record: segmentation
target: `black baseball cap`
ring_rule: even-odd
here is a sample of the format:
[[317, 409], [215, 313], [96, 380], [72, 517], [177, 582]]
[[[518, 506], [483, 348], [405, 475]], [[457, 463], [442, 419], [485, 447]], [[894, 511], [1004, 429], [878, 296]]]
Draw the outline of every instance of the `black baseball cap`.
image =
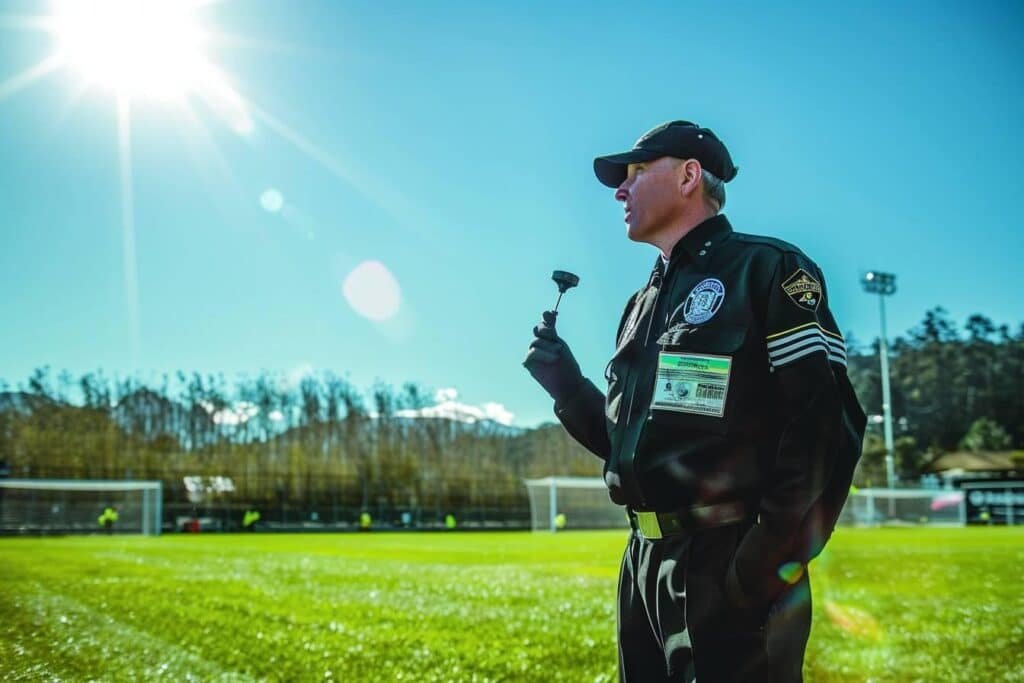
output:
[[600, 182], [609, 187], [616, 188], [627, 178], [627, 164], [649, 161], [666, 156], [684, 159], [697, 159], [703, 168], [725, 182], [731, 181], [738, 172], [724, 143], [709, 129], [688, 121], [672, 121], [660, 125], [645, 133], [628, 152], [598, 157], [594, 161], [594, 171]]

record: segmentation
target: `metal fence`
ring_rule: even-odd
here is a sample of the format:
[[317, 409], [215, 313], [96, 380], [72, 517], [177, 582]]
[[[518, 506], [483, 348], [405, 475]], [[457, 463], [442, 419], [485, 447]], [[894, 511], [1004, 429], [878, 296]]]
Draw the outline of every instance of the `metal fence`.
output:
[[[553, 478], [521, 482], [517, 495], [488, 495], [486, 480], [472, 482], [473, 492], [448, 492], [425, 503], [414, 495], [371, 497], [352, 488], [352, 481], [320, 481], [315, 495], [296, 497], [279, 487], [279, 495], [253, 500], [229, 491], [189, 498], [189, 493], [180, 480], [163, 486], [161, 525], [162, 531], [248, 531], [242, 520], [250, 510], [260, 513], [253, 529], [263, 531], [348, 531], [369, 527], [375, 530], [417, 530], [554, 529], [557, 515], [562, 529], [625, 527], [623, 509], [610, 502], [601, 478]], [[863, 489], [850, 493], [839, 523], [856, 526], [913, 525], [1024, 524], [1024, 482], [965, 482], [962, 489]], [[62, 492], [23, 494], [0, 488], [0, 533], [76, 533], [104, 531], [96, 520], [107, 506], [119, 507], [121, 516], [114, 531], [139, 532], [139, 503], [123, 492], [92, 491], [72, 497]]]

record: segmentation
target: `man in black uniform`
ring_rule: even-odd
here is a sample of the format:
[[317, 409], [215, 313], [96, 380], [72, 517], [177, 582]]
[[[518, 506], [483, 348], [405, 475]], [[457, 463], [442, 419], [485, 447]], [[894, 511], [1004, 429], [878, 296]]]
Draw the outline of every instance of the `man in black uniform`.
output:
[[625, 507], [633, 529], [622, 561], [618, 594], [619, 673], [621, 681], [799, 681], [812, 612], [806, 564], [823, 549], [845, 500], [861, 448], [865, 418], [847, 377], [844, 339], [829, 309], [824, 277], [816, 265], [796, 247], [776, 239], [737, 233], [723, 214], [724, 185], [738, 173], [725, 146], [710, 129], [676, 120], [647, 132], [629, 152], [594, 159], [596, 175], [624, 205], [629, 239], [652, 244], [661, 251], [646, 285], [629, 299], [619, 325], [615, 352], [606, 368], [607, 395], [583, 376], [566, 343], [555, 333], [555, 313], [545, 312], [523, 364], [554, 399], [556, 415], [574, 438], [604, 461], [604, 477], [613, 501]]

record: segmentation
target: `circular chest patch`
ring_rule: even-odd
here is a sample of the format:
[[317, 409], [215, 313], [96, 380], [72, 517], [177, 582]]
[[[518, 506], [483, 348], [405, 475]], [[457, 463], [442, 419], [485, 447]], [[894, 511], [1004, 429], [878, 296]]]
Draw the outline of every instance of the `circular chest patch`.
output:
[[700, 324], [708, 321], [716, 314], [724, 300], [725, 290], [723, 283], [719, 280], [714, 278], [707, 278], [699, 283], [692, 289], [683, 305], [684, 318], [687, 323], [694, 324]]

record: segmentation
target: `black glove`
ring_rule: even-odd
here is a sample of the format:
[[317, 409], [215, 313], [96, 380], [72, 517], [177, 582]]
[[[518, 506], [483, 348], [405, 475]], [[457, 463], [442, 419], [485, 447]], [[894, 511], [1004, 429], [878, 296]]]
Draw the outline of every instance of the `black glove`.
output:
[[725, 584], [727, 598], [737, 607], [763, 607], [769, 604], [789, 585], [799, 580], [804, 571], [804, 563], [795, 561], [789, 538], [768, 530], [764, 524], [759, 523], [752, 526], [746, 533], [739, 544], [728, 567]]
[[534, 328], [535, 338], [530, 345], [528, 353], [523, 364], [538, 383], [546, 390], [556, 403], [562, 403], [573, 396], [584, 380], [579, 366], [568, 346], [556, 333], [555, 326], [557, 313], [553, 311], [544, 311], [542, 323]]

